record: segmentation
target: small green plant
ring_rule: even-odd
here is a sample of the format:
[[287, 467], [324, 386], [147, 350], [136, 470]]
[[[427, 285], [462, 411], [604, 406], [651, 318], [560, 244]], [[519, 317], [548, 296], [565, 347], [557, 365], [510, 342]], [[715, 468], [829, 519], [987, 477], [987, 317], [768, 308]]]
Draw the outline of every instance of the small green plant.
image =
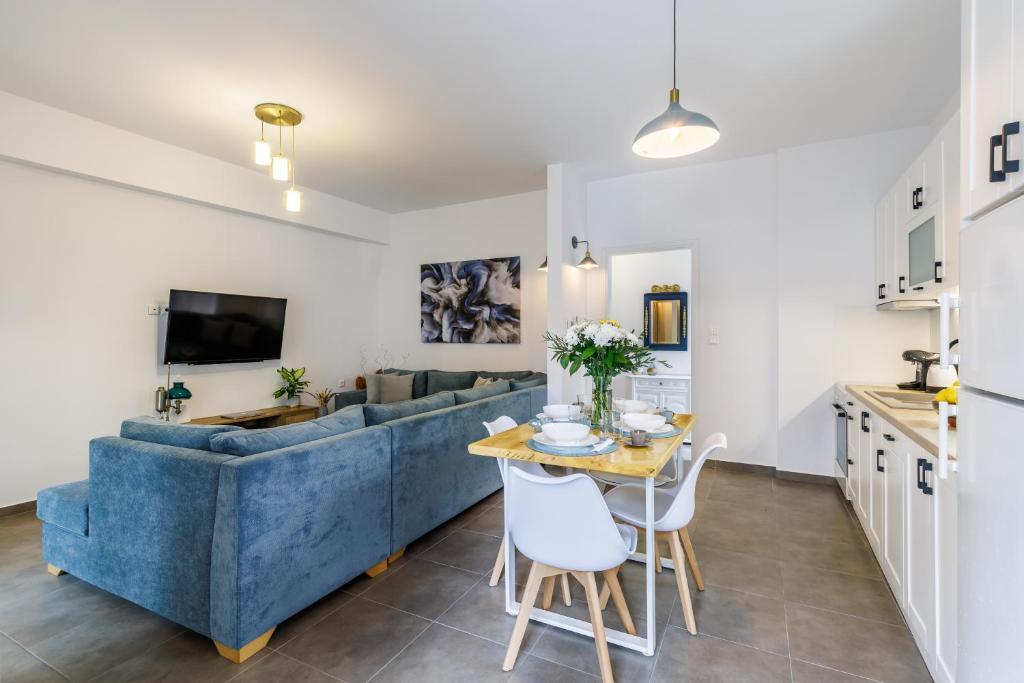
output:
[[272, 396], [276, 399], [285, 396], [290, 400], [302, 393], [310, 385], [310, 381], [302, 379], [306, 371], [305, 367], [292, 369], [281, 367], [277, 371], [285, 385], [277, 389]]

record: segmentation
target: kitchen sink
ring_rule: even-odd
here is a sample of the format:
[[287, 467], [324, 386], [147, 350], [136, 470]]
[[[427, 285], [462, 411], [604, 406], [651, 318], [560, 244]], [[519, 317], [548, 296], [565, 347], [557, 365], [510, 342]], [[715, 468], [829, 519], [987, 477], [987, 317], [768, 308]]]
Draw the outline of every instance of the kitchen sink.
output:
[[866, 393], [890, 408], [929, 411], [936, 411], [932, 404], [934, 399], [934, 393], [908, 390], [870, 390]]

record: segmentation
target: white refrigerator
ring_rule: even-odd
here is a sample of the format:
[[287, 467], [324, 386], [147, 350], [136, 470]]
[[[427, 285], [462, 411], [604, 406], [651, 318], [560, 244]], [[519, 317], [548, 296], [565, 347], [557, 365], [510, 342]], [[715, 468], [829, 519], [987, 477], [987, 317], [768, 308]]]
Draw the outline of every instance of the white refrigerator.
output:
[[958, 683], [1024, 682], [1024, 198], [1018, 198], [981, 218], [961, 231], [960, 304], [960, 381], [957, 439], [958, 483]]

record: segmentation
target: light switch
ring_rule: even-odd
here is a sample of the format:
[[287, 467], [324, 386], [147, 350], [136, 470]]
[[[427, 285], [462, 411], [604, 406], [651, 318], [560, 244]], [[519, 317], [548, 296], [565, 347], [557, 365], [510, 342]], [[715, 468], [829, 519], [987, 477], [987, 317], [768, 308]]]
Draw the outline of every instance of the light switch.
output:
[[718, 326], [711, 326], [708, 330], [708, 345], [717, 345], [720, 343], [719, 330]]
[[147, 315], [161, 315], [161, 305], [158, 303], [150, 303], [147, 307]]
[[343, 389], [346, 385], [346, 380], [341, 378], [338, 382], [338, 387]]

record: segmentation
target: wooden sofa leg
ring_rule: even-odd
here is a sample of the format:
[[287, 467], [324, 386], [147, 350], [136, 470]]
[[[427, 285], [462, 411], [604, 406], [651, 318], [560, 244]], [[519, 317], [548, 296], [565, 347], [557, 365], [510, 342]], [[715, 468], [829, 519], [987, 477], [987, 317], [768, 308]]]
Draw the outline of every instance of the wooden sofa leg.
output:
[[52, 564], [47, 564], [47, 571], [52, 575], [58, 577], [66, 573], [64, 570]]
[[396, 563], [404, 554], [406, 549], [407, 548], [403, 547], [388, 557], [387, 561], [389, 565]]
[[248, 643], [237, 649], [231, 648], [217, 641], [214, 641], [215, 647], [220, 655], [234, 663], [239, 664], [245, 661], [264, 648], [268, 643], [276, 628], [276, 625]]
[[373, 578], [387, 570], [388, 566], [388, 560], [386, 559], [384, 560], [365, 571], [365, 574], [370, 577]]

